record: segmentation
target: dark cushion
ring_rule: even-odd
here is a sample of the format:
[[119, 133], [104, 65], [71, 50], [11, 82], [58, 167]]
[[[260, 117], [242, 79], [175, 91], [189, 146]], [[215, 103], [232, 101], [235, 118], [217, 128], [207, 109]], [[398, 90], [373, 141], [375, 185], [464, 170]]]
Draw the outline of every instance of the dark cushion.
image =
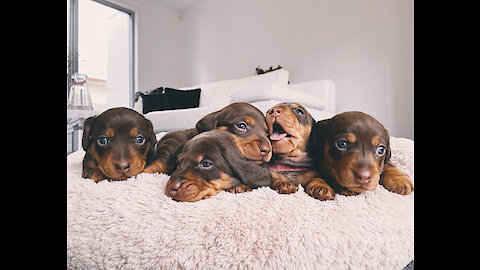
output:
[[145, 114], [149, 112], [156, 111], [170, 110], [179, 109], [192, 108], [199, 107], [199, 102], [201, 89], [184, 90], [180, 90], [171, 88], [166, 88], [160, 87], [154, 90], [144, 93], [138, 92], [136, 97], [140, 96], [142, 97], [143, 107], [143, 113]]

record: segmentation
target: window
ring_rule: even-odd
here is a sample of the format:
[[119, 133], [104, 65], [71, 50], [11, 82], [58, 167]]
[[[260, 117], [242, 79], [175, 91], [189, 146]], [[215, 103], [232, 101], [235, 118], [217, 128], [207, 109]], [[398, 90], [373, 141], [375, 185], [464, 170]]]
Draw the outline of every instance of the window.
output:
[[[67, 57], [67, 83], [71, 81], [69, 77], [69, 57], [70, 59], [70, 75], [76, 72], [88, 75], [87, 84], [90, 90], [93, 108], [96, 111], [101, 112], [109, 108], [121, 106], [128, 107], [133, 107], [133, 87], [134, 83], [133, 60], [133, 29], [134, 13], [131, 11], [102, 0], [67, 0]], [[67, 84], [67, 96], [69, 87]]]

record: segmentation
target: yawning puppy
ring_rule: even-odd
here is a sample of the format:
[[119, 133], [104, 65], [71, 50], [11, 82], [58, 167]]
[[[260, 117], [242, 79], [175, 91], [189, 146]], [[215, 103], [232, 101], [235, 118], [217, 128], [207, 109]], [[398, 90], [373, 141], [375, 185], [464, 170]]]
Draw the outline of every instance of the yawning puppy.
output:
[[151, 154], [152, 156], [156, 139], [151, 122], [142, 115], [135, 111], [127, 108], [115, 108], [107, 110], [98, 116], [91, 117], [85, 120], [84, 125], [84, 131], [82, 141], [82, 146], [86, 153], [83, 162], [82, 178], [90, 178], [97, 182], [105, 179], [116, 180], [123, 180], [141, 173], [149, 161]]
[[255, 164], [247, 159], [241, 152], [242, 141], [237, 135], [221, 130], [211, 130], [195, 136], [185, 144], [177, 162], [177, 168], [172, 174], [166, 186], [166, 195], [175, 200], [193, 202], [213, 196], [224, 190], [236, 193], [249, 191], [253, 188], [264, 186], [269, 186], [271, 183], [271, 175], [268, 169]]
[[[266, 112], [266, 120], [272, 144], [273, 157], [269, 165], [270, 170], [283, 175], [288, 179], [277, 177], [272, 184], [272, 188], [283, 194], [289, 194], [297, 191], [297, 185], [301, 184], [305, 187], [309, 187], [310, 181], [318, 174], [312, 168], [314, 164], [309, 153], [310, 143], [310, 136], [315, 120], [303, 106], [296, 103], [288, 102], [278, 104]], [[332, 199], [334, 198], [333, 190], [324, 182], [321, 189], [319, 184], [317, 189], [309, 193], [312, 197], [323, 200]]]
[[324, 179], [338, 194], [351, 195], [358, 194], [368, 190], [375, 190], [380, 182], [386, 189], [399, 194], [406, 195], [413, 191], [413, 182], [390, 163], [391, 151], [389, 143], [390, 136], [384, 126], [373, 117], [361, 112], [346, 112], [337, 115], [332, 118], [316, 123], [312, 137], [313, 154], [315, 158], [316, 167], [320, 173], [319, 181]]

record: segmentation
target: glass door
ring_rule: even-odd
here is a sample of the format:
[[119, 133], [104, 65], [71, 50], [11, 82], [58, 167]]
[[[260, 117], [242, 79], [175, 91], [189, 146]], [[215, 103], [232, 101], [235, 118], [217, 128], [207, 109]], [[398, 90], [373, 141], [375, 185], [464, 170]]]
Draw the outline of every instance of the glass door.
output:
[[67, 40], [74, 44], [66, 47], [74, 48], [71, 54], [75, 59], [76, 72], [87, 75], [87, 84], [89, 88], [94, 111], [102, 112], [107, 109], [120, 106], [133, 107], [133, 45], [133, 12], [114, 5], [106, 1], [78, 0], [67, 0], [67, 22], [72, 11], [71, 5], [76, 16], [76, 27], [67, 27]]

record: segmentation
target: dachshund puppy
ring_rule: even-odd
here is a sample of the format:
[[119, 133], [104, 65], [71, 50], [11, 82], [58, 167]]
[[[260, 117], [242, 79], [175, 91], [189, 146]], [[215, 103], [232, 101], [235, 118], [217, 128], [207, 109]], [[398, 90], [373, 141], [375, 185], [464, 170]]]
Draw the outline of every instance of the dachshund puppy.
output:
[[[288, 194], [296, 192], [298, 188], [297, 185], [301, 184], [306, 188], [317, 172], [312, 169], [314, 164], [311, 155], [309, 154], [310, 142], [310, 135], [315, 121], [308, 111], [300, 104], [289, 102], [285, 102], [276, 105], [267, 111], [266, 116], [266, 120], [272, 145], [273, 157], [269, 165], [269, 169], [286, 177], [287, 179], [279, 177], [272, 183], [272, 188], [282, 194]], [[334, 191], [325, 182], [322, 189], [318, 189], [316, 193], [308, 193], [313, 197], [323, 200], [334, 199]]]
[[390, 135], [383, 125], [370, 115], [360, 112], [346, 112], [337, 115], [330, 119], [317, 122], [312, 133], [313, 143], [313, 153], [316, 167], [320, 174], [321, 178], [314, 178], [311, 185], [305, 190], [309, 192], [316, 192], [317, 186], [326, 182], [339, 194], [350, 195], [358, 194], [368, 190], [375, 190], [380, 182], [388, 190], [403, 195], [407, 195], [413, 191], [413, 183], [409, 178], [390, 163], [391, 151], [389, 143]]
[[253, 188], [264, 186], [269, 186], [271, 182], [271, 175], [268, 169], [255, 164], [245, 157], [244, 153], [254, 149], [247, 149], [258, 146], [252, 144], [244, 144], [243, 139], [237, 135], [221, 130], [215, 129], [195, 136], [184, 145], [182, 153], [178, 157], [177, 169], [172, 174], [166, 185], [166, 195], [177, 201], [184, 201], [193, 202], [208, 198], [217, 194], [223, 190], [235, 193], [249, 191]]
[[257, 164], [268, 162], [271, 158], [271, 144], [267, 136], [264, 114], [255, 107], [247, 103], [241, 102], [231, 104], [218, 111], [208, 114], [198, 121], [195, 128], [184, 130], [169, 132], [159, 141], [155, 149], [155, 160], [150, 166], [145, 169], [145, 172], [152, 173], [157, 172], [171, 174], [176, 168], [177, 157], [182, 151], [183, 145], [197, 134], [214, 129], [224, 130], [237, 135], [241, 140], [240, 148], [243, 155], [249, 160]]
[[124, 107], [110, 109], [97, 116], [91, 117], [85, 120], [84, 125], [84, 131], [82, 141], [82, 146], [86, 153], [83, 160], [83, 165], [82, 178], [92, 178], [96, 182], [106, 179], [115, 180], [123, 180], [141, 173], [149, 162], [152, 156], [154, 147], [157, 141], [153, 129], [152, 123], [136, 111]]

